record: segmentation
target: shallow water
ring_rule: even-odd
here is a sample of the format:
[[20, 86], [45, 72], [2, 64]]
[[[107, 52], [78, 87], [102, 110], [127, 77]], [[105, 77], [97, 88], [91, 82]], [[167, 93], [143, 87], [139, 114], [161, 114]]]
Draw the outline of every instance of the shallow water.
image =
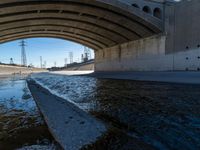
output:
[[57, 149], [52, 143], [54, 142], [41, 115], [40, 114], [28, 88], [27, 89], [26, 77], [18, 76], [0, 77], [0, 150], [28, 149], [34, 149], [38, 148], [49, 147], [46, 149]]
[[[143, 82], [124, 80], [115, 80], [99, 79], [81, 76], [68, 76], [45, 74], [41, 75], [33, 77], [39, 83], [50, 90], [55, 94], [67, 100], [72, 102], [81, 108], [102, 120], [113, 125], [115, 127], [121, 131], [126, 132], [129, 137], [121, 136], [121, 134], [112, 132], [111, 135], [107, 135], [90, 149], [101, 149], [96, 145], [106, 145], [112, 149], [130, 149], [141, 144], [140, 148], [144, 147], [144, 143], [150, 145], [150, 147], [144, 149], [159, 149], [166, 150], [170, 149], [185, 150], [200, 150], [200, 85], [178, 84], [173, 84], [153, 82]], [[114, 140], [107, 137], [113, 137], [114, 133], [119, 136], [114, 136]], [[137, 140], [129, 138], [131, 137], [136, 138]]]

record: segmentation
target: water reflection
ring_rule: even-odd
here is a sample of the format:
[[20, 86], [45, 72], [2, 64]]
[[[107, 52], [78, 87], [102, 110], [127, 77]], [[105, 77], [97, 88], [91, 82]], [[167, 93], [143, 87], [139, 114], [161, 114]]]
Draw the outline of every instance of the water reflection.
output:
[[29, 145], [36, 144], [39, 149], [39, 145], [49, 145], [53, 142], [50, 134], [39, 112], [28, 88], [27, 89], [26, 77], [16, 76], [11, 76], [13, 77], [0, 78], [0, 150], [11, 150], [24, 147]]

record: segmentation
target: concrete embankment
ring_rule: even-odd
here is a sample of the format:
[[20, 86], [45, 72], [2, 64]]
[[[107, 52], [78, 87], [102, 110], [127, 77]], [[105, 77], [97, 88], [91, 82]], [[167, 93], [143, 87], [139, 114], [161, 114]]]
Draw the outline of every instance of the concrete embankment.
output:
[[95, 60], [89, 60], [91, 61], [81, 63], [73, 64], [69, 64], [67, 68], [62, 69], [62, 70], [69, 71], [89, 71], [94, 70], [95, 67], [93, 66], [95, 66], [94, 61]]
[[100, 137], [106, 130], [106, 128], [103, 123], [102, 123], [91, 116], [71, 103], [63, 99], [51, 94], [50, 92], [42, 87], [34, 81], [33, 80], [29, 80], [28, 82], [29, 88], [40, 110], [41, 111], [48, 126], [50, 131], [58, 143], [66, 150], [77, 150], [81, 148], [86, 145], [90, 144], [96, 141], [98, 137]]
[[77, 70], [81, 71], [90, 70], [94, 70], [94, 63], [89, 63], [91, 64], [85, 64], [72, 67], [70, 67], [66, 70]]
[[86, 76], [96, 77], [98, 78], [117, 79], [128, 80], [145, 81], [164, 82], [173, 83], [192, 84], [200, 84], [200, 72], [189, 72], [185, 71], [181, 72], [144, 72], [119, 72], [115, 71], [117, 72], [95, 72], [91, 74], [86, 74]]
[[127, 80], [144, 81], [163, 82], [173, 83], [190, 84], [200, 84], [200, 72], [191, 72], [187, 71], [179, 72], [130, 72], [116, 72], [103, 72], [85, 71], [57, 71], [53, 72], [48, 72], [51, 74], [63, 75], [70, 76], [74, 75], [75, 76], [87, 76], [97, 78], [112, 79]]
[[20, 74], [27, 74], [34, 73], [43, 72], [47, 72], [47, 70], [38, 68], [30, 68], [24, 67], [14, 66], [4, 65], [0, 65], [0, 75], [5, 75]]

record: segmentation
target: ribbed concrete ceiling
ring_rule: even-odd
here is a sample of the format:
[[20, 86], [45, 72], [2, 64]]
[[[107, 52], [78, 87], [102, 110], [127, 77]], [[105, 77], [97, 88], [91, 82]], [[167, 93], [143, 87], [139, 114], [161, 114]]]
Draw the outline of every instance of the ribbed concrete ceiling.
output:
[[108, 47], [149, 36], [161, 32], [162, 28], [162, 21], [155, 18], [133, 7], [133, 8], [116, 0], [0, 0], [0, 43], [2, 43], [22, 38], [39, 37], [51, 37], [60, 38], [73, 41], [87, 46], [96, 50]]

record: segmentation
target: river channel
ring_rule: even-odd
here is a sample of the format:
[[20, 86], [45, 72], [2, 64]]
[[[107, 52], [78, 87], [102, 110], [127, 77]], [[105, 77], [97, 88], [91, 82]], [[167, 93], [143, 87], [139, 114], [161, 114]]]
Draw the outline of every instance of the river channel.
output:
[[[111, 126], [107, 133], [95, 143], [82, 149], [91, 150], [126, 150], [139, 149], [182, 150], [200, 150], [200, 86], [187, 84], [175, 84], [152, 82], [147, 82], [124, 80], [98, 79], [93, 77], [79, 76], [54, 75], [50, 74], [40, 74], [32, 77], [36, 81], [57, 95], [73, 103], [82, 109]], [[59, 149], [52, 137], [35, 103], [27, 86], [26, 77], [13, 76], [15, 77], [0, 77], [0, 150], [29, 149]]]
[[52, 138], [51, 134], [50, 134], [46, 125], [36, 105], [35, 101], [34, 101], [28, 88], [27, 89], [26, 77], [20, 76], [10, 76], [8, 77], [0, 77], [0, 150], [11, 150], [18, 149], [22, 150], [29, 149], [47, 149], [51, 150], [58, 149]]

